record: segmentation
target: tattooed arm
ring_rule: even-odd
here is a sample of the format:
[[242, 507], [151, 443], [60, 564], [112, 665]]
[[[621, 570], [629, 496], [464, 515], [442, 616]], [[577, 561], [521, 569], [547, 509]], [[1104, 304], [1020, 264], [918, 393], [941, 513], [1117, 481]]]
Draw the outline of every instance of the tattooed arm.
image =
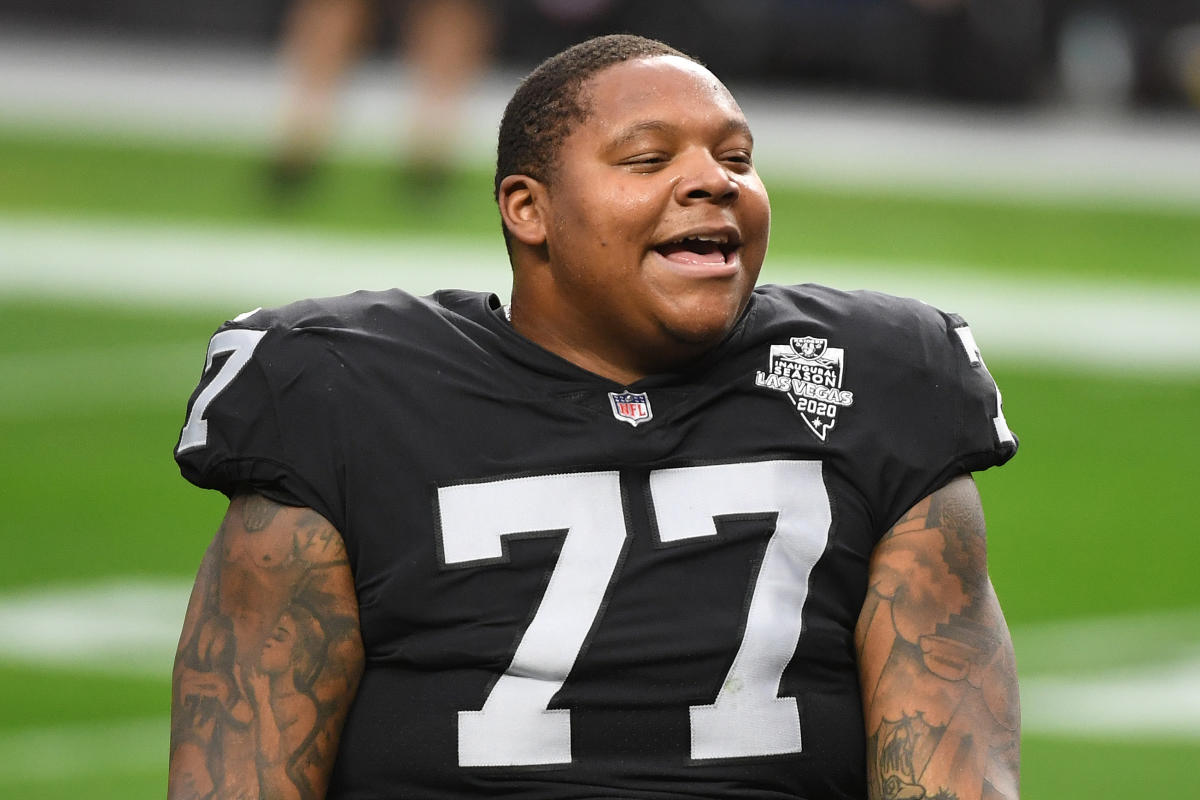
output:
[[310, 509], [283, 506], [258, 495], [236, 496], [201, 564], [186, 615], [174, 668], [169, 796], [170, 800], [324, 798], [341, 730], [364, 664], [353, 581], [341, 536], [325, 519]]
[[987, 572], [984, 517], [975, 483], [969, 476], [961, 476], [917, 504], [878, 542], [871, 560], [868, 594], [855, 633], [866, 721], [869, 796], [872, 800], [1015, 800], [1018, 795], [1019, 706], [1015, 664], [1010, 636]]

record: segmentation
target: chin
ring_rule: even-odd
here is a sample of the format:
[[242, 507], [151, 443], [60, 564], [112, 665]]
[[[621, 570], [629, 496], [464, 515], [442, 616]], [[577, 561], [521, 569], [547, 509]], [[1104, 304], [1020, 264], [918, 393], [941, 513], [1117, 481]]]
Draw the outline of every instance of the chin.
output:
[[664, 327], [677, 342], [695, 348], [705, 348], [717, 345], [736, 323], [742, 309], [742, 304], [725, 301], [718, 303], [704, 303], [678, 309], [669, 319], [664, 319]]

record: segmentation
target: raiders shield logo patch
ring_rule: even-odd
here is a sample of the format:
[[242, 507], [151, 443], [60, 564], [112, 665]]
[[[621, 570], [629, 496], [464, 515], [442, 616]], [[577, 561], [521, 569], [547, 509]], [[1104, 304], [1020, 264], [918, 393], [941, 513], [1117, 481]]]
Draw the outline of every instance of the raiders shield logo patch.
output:
[[824, 442], [829, 432], [835, 425], [840, 411], [853, 405], [853, 392], [842, 388], [844, 352], [841, 348], [829, 347], [826, 339], [806, 336], [791, 338], [787, 345], [771, 345], [767, 371], [756, 371], [755, 384], [785, 395], [811, 431]]
[[652, 416], [652, 411], [647, 393], [625, 392], [608, 392], [614, 417], [619, 420], [624, 421], [635, 427], [650, 420]]

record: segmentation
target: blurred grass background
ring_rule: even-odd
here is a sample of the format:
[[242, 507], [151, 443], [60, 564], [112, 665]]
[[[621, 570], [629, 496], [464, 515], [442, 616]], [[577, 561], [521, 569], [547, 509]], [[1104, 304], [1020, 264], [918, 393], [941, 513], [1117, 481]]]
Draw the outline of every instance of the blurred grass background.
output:
[[[1198, 512], [1194, 459], [1200, 451], [1200, 366], [1157, 374], [1114, 359], [1110, 369], [1078, 368], [988, 350], [988, 331], [975, 330], [1003, 391], [1007, 418], [1023, 444], [1011, 465], [978, 476], [989, 521], [993, 578], [1017, 636], [1018, 662], [1032, 664], [1030, 678], [1081, 675], [1117, 660], [1129, 669], [1153, 666], [1166, 654], [1185, 667], [1200, 660]], [[0, 493], [4, 498], [0, 601], [47, 588], [89, 586], [106, 580], [188, 582], [224, 509], [223, 497], [192, 488], [179, 478], [171, 454], [211, 330], [244, 307], [215, 308], [211, 301], [168, 306], [6, 289], [0, 297]], [[108, 221], [154, 229], [165, 224], [373, 238], [438, 237], [448, 242], [500, 245], [487, 165], [467, 164], [434, 196], [413, 193], [387, 159], [341, 156], [327, 163], [308, 192], [281, 203], [262, 184], [262, 156], [254, 150], [0, 125], [0, 221]], [[882, 264], [899, 280], [921, 280], [925, 263], [1018, 282], [1035, 295], [1043, 281], [1074, 280], [1129, 288], [1130, 305], [1146, 285], [1192, 295], [1200, 289], [1200, 209], [948, 196], [815, 185], [794, 174], [765, 175], [773, 199], [772, 281], [804, 281], [786, 265], [824, 259]], [[155, 797], [164, 794], [169, 675], [152, 669], [171, 655], [157, 650], [125, 654], [151, 667], [131, 672], [64, 660], [44, 662], [0, 656], [0, 797], [45, 799]], [[1200, 741], [1194, 727], [1148, 732], [1027, 730], [1024, 741], [1024, 796], [1060, 799], [1189, 795]], [[1145, 616], [1144, 636], [1134, 642], [1112, 640], [1103, 654], [1032, 633], [1051, 623]], [[396, 268], [401, 288], [414, 265]], [[1137, 330], [1112, 330], [1112, 337], [1139, 337]], [[1186, 711], [1196, 698], [1179, 697]]]

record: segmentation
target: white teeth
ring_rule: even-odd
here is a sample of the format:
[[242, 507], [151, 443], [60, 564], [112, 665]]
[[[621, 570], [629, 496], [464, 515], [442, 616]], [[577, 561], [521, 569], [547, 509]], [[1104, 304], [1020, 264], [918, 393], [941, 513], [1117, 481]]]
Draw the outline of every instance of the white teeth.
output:
[[721, 244], [728, 244], [728, 237], [723, 235], [696, 235], [679, 238], [681, 239], [675, 240], [680, 243], [691, 240], [706, 242], [711, 242]]

